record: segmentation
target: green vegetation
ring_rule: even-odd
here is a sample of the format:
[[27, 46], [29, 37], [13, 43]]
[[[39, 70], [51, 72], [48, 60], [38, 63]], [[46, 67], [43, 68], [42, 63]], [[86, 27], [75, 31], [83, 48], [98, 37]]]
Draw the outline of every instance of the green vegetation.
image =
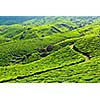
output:
[[1, 83], [8, 82], [14, 83], [18, 82], [23, 83], [29, 82], [36, 83], [42, 83], [40, 82], [47, 83], [63, 83], [61, 82], [67, 83], [71, 82], [72, 83], [90, 83], [88, 82], [95, 83], [99, 83], [100, 81], [100, 27], [100, 17], [88, 16], [83, 16], [85, 17], [79, 16], [80, 17], [70, 16], [67, 17], [65, 16], [28, 16], [29, 17], [23, 16], [24, 17], [16, 16], [13, 17], [7, 16], [8, 17], [2, 16], [0, 18], [0, 81]]
[[76, 52], [72, 50], [68, 47], [66, 47], [62, 49], [57, 51], [58, 52], [53, 53], [50, 55], [42, 59], [32, 63], [25, 65], [17, 65], [13, 66], [15, 65], [9, 67], [9, 66], [2, 68], [4, 67], [0, 68], [1, 73], [0, 71], [0, 78], [3, 82], [4, 79], [4, 81], [10, 79], [8, 80], [13, 79], [19, 77], [20, 77], [33, 74], [39, 72], [51, 69], [59, 68], [60, 66], [68, 64], [66, 65], [69, 65], [75, 63], [81, 62], [84, 61], [84, 57]]
[[100, 36], [98, 35], [96, 36], [88, 36], [85, 38], [79, 39], [75, 44], [76, 49], [77, 48], [83, 52], [89, 54], [91, 57], [100, 56]]
[[83, 62], [78, 64], [77, 63], [73, 65], [65, 65], [60, 68], [55, 70], [51, 70], [40, 74], [36, 74], [31, 76], [31, 75], [27, 77], [21, 78], [23, 79], [18, 79], [10, 80], [10, 82], [31, 82], [29, 83], [33, 82], [38, 83], [38, 82], [53, 83], [55, 82], [60, 83], [71, 83], [69, 82], [74, 83], [99, 83], [100, 81], [100, 58], [96, 58], [98, 59], [93, 59], [87, 62]]

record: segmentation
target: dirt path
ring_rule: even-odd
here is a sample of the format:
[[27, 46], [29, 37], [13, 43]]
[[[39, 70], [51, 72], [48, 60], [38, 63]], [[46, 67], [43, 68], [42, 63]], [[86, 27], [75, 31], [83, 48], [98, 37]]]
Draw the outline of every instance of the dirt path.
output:
[[79, 49], [75, 47], [73, 43], [71, 46], [70, 44], [70, 48], [77, 52], [81, 53], [83, 56], [84, 54], [85, 60], [86, 61], [90, 60], [90, 55], [87, 54], [79, 50], [77, 50]]
[[[11, 79], [7, 79], [0, 81], [0, 83], [3, 83], [13, 81], [17, 79], [21, 80], [22, 79], [30, 77], [36, 75], [44, 73], [52, 70], [56, 70], [64, 67], [65, 65], [64, 66], [60, 66], [58, 67], [45, 70], [41, 71], [28, 75], [22, 76], [18, 76], [15, 78]], [[85, 62], [86, 61], [90, 59], [89, 55], [86, 54], [79, 50], [77, 50], [79, 49], [75, 47], [73, 43], [71, 46], [70, 44], [70, 48], [77, 52], [78, 52], [84, 56], [85, 58]], [[70, 66], [76, 64], [78, 64], [84, 62], [84, 61], [80, 61], [78, 62], [72, 63], [68, 65], [65, 66]]]
[[74, 45], [73, 43], [71, 46], [70, 44], [70, 48], [73, 49]]

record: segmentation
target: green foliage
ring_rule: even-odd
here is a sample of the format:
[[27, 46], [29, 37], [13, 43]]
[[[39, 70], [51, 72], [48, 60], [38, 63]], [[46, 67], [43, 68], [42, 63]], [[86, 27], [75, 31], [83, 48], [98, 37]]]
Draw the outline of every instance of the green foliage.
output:
[[[30, 39], [26, 40], [14, 41], [8, 43], [2, 44], [0, 46], [0, 65], [5, 66], [3, 65], [8, 65], [12, 62], [22, 62], [23, 60], [22, 61], [23, 56], [29, 53], [35, 53], [40, 49], [44, 48], [50, 44], [55, 44], [61, 41], [66, 39], [66, 35], [60, 34], [56, 34], [58, 35], [49, 36], [44, 38]], [[18, 56], [19, 58], [17, 61]]]
[[56, 83], [54, 82], [61, 83], [74, 83], [72, 82], [77, 83], [99, 83], [100, 81], [100, 56], [99, 58], [95, 58], [90, 60], [91, 61], [85, 62], [84, 62], [77, 64], [77, 63], [73, 65], [64, 65], [64, 66], [60, 68], [55, 70], [53, 69], [44, 73], [34, 75], [22, 78], [23, 79], [19, 79], [8, 81], [11, 82], [16, 82], [20, 83], [19, 82], [23, 83], [26, 82], [30, 82], [30, 83], [32, 82], [37, 83], [41, 82], [46, 83]]
[[0, 81], [3, 81], [13, 79], [19, 77], [30, 75], [35, 73], [48, 70], [58, 68], [64, 65], [69, 65], [75, 63], [84, 61], [84, 57], [78, 53], [72, 50], [68, 47], [64, 47], [66, 48], [62, 48], [62, 49], [57, 51], [54, 53], [53, 53], [50, 55], [44, 58], [42, 58], [42, 59], [35, 62], [24, 65], [16, 65], [5, 67], [0, 68]]
[[16, 16], [12, 17], [6, 16], [8, 17], [2, 16], [0, 18], [0, 82], [19, 82], [24, 83], [29, 82], [40, 83], [38, 82], [49, 83], [56, 83], [54, 82], [60, 83], [64, 82], [67, 83], [71, 82], [72, 83], [80, 83], [78, 82], [85, 83], [90, 83], [88, 82], [95, 83], [93, 82], [99, 83], [100, 81], [100, 52], [99, 54], [100, 48], [100, 17], [98, 16], [66, 16], [32, 16], [24, 17], [26, 16], [20, 17], [21, 16], [17, 17]]
[[78, 40], [75, 44], [76, 47], [83, 52], [87, 53], [92, 57], [96, 56], [100, 56], [100, 36], [90, 36], [88, 37], [82, 38]]

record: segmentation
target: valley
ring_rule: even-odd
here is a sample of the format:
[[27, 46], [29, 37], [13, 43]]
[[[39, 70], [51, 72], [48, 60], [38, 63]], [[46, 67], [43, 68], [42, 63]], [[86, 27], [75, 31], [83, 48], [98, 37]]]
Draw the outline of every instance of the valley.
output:
[[0, 83], [99, 83], [100, 81], [100, 17], [98, 16], [0, 16]]

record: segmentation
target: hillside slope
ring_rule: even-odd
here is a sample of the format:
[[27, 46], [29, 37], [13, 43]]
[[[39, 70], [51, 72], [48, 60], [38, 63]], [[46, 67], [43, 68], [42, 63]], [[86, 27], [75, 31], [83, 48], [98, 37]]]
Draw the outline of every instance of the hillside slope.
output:
[[14, 83], [18, 82], [23, 83], [29, 82], [36, 83], [42, 83], [40, 82], [47, 83], [53, 83], [57, 82], [62, 83], [62, 82], [69, 83], [69, 82], [73, 83], [90, 83], [88, 82], [95, 83], [99, 83], [100, 81], [100, 17], [98, 16], [77, 16], [79, 17], [73, 16], [41, 16], [15, 17], [6, 17], [2, 16], [1, 18], [0, 16], [0, 21], [2, 20], [1, 24], [0, 25], [0, 82], [3, 83], [7, 82], [10, 83]]

